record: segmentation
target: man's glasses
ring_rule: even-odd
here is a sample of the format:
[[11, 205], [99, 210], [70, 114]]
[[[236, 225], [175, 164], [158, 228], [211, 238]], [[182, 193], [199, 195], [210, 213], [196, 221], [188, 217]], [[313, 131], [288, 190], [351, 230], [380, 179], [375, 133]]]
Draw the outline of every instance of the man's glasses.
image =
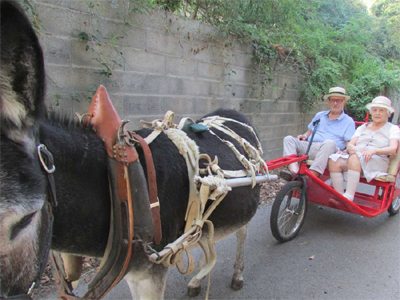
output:
[[334, 103], [342, 104], [344, 101], [345, 100], [341, 98], [339, 99], [331, 98], [330, 97], [329, 102]]

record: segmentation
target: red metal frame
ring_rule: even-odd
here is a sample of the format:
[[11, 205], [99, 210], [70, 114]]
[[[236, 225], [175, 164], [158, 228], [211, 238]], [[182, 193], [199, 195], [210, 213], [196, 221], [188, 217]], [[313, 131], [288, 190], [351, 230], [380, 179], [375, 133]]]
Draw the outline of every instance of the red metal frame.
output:
[[395, 182], [385, 182], [374, 180], [368, 183], [363, 177], [360, 182], [374, 187], [374, 191], [373, 195], [357, 192], [355, 193], [354, 201], [350, 201], [335, 190], [325, 182], [330, 177], [328, 169], [320, 178], [315, 176], [308, 167], [306, 163], [308, 156], [304, 155], [299, 156], [295, 155], [289, 155], [266, 162], [267, 166], [270, 171], [287, 165], [296, 162], [300, 162], [300, 169], [298, 175], [306, 177], [307, 192], [307, 200], [313, 203], [368, 217], [374, 217], [388, 210], [394, 198], [400, 196], [400, 189], [396, 189]]

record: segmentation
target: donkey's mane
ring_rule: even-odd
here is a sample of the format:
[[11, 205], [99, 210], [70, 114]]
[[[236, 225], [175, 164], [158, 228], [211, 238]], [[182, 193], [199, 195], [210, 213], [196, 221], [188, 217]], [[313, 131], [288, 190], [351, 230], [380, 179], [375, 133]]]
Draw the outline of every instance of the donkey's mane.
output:
[[71, 170], [75, 170], [80, 174], [104, 168], [105, 158], [106, 158], [104, 146], [102, 140], [96, 136], [96, 134], [91, 125], [82, 125], [77, 118], [55, 112], [48, 112], [45, 120], [41, 121], [39, 137], [40, 142], [45, 144], [53, 154], [60, 168], [65, 167]]
[[238, 112], [238, 111], [231, 109], [226, 109], [220, 108], [216, 110], [203, 116], [202, 118], [205, 118], [211, 116], [221, 116], [227, 118], [233, 119], [245, 124], [251, 125], [250, 121], [248, 120], [246, 116], [241, 113]]
[[84, 125], [79, 120], [77, 116], [73, 116], [66, 114], [54, 111], [48, 111], [46, 114], [46, 120], [49, 124], [50, 125], [58, 127], [61, 127], [67, 130], [70, 129], [80, 129], [84, 131], [85, 132], [93, 132], [93, 128], [90, 124]]

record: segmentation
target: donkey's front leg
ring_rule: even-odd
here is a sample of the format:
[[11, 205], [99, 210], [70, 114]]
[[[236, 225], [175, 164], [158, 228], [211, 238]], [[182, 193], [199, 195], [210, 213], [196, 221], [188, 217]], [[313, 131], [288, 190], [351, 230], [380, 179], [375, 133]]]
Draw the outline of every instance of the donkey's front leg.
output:
[[149, 269], [139, 270], [135, 270], [129, 271], [125, 277], [125, 279], [128, 285], [133, 299], [138, 300], [143, 299], [148, 300], [158, 300], [164, 298], [164, 294], [166, 282], [168, 268], [161, 265], [153, 264]]
[[[232, 289], [237, 290], [242, 289], [244, 280], [243, 278], [244, 262], [244, 255], [245, 241], [247, 234], [247, 225], [245, 225], [241, 227], [236, 231], [237, 245], [236, 254], [236, 258], [234, 266], [234, 273], [232, 277], [231, 286]], [[199, 295], [201, 288], [201, 279], [205, 276], [201, 276], [197, 275], [193, 277], [190, 281], [188, 285], [188, 296], [193, 297]], [[203, 249], [206, 249], [206, 244], [204, 240], [199, 241], [199, 242]], [[208, 251], [205, 251], [205, 255], [207, 256]]]
[[247, 225], [244, 225], [236, 232], [237, 244], [236, 258], [234, 266], [234, 272], [231, 283], [231, 288], [235, 290], [239, 290], [243, 287], [244, 279], [243, 280], [244, 260], [245, 241], [247, 234]]

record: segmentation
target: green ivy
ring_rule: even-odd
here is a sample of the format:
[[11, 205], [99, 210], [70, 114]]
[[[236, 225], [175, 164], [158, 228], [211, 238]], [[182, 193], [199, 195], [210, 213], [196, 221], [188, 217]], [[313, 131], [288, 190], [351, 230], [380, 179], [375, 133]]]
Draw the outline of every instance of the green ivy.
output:
[[[357, 118], [362, 118], [365, 112], [365, 103], [378, 94], [385, 94], [389, 90], [400, 91], [400, 2], [392, 0], [378, 0], [372, 9], [373, 15], [369, 14], [360, 0], [187, 0], [125, 0], [108, 2], [85, 0], [89, 10], [89, 19], [97, 20], [103, 14], [104, 3], [114, 5], [125, 5], [128, 9], [120, 16], [126, 26], [130, 26], [131, 14], [147, 12], [158, 6], [183, 16], [201, 20], [216, 26], [223, 35], [236, 37], [253, 46], [255, 60], [260, 74], [262, 88], [271, 80], [271, 71], [277, 63], [302, 71], [305, 79], [302, 89], [300, 100], [304, 111], [309, 110], [331, 86], [341, 85], [347, 89], [351, 97], [348, 108], [351, 114]], [[110, 78], [114, 69], [123, 65], [123, 54], [118, 50], [119, 40], [125, 36], [124, 28], [121, 32], [104, 36], [94, 24], [83, 31], [77, 33], [77, 37], [85, 44], [86, 50], [93, 53], [94, 60], [99, 64], [102, 74]], [[32, 0], [19, 0], [38, 28], [40, 23]], [[109, 54], [105, 50], [104, 45], [108, 45]]]
[[233, 35], [253, 45], [256, 61], [265, 65], [264, 69], [267, 73], [277, 60], [291, 68], [294, 66], [303, 72], [305, 79], [300, 98], [304, 112], [311, 108], [331, 86], [341, 85], [347, 89], [351, 96], [349, 107], [350, 113], [357, 118], [362, 118], [365, 113], [365, 104], [378, 94], [386, 93], [390, 89], [399, 90], [400, 86], [399, 68], [400, 62], [400, 2], [391, 0], [378, 0], [372, 10], [375, 15], [371, 15], [359, 0], [265, 0], [261, 1], [255, 0], [148, 0], [154, 4], [160, 5], [164, 8], [184, 16], [202, 20], [218, 27], [220, 31], [228, 35]]

